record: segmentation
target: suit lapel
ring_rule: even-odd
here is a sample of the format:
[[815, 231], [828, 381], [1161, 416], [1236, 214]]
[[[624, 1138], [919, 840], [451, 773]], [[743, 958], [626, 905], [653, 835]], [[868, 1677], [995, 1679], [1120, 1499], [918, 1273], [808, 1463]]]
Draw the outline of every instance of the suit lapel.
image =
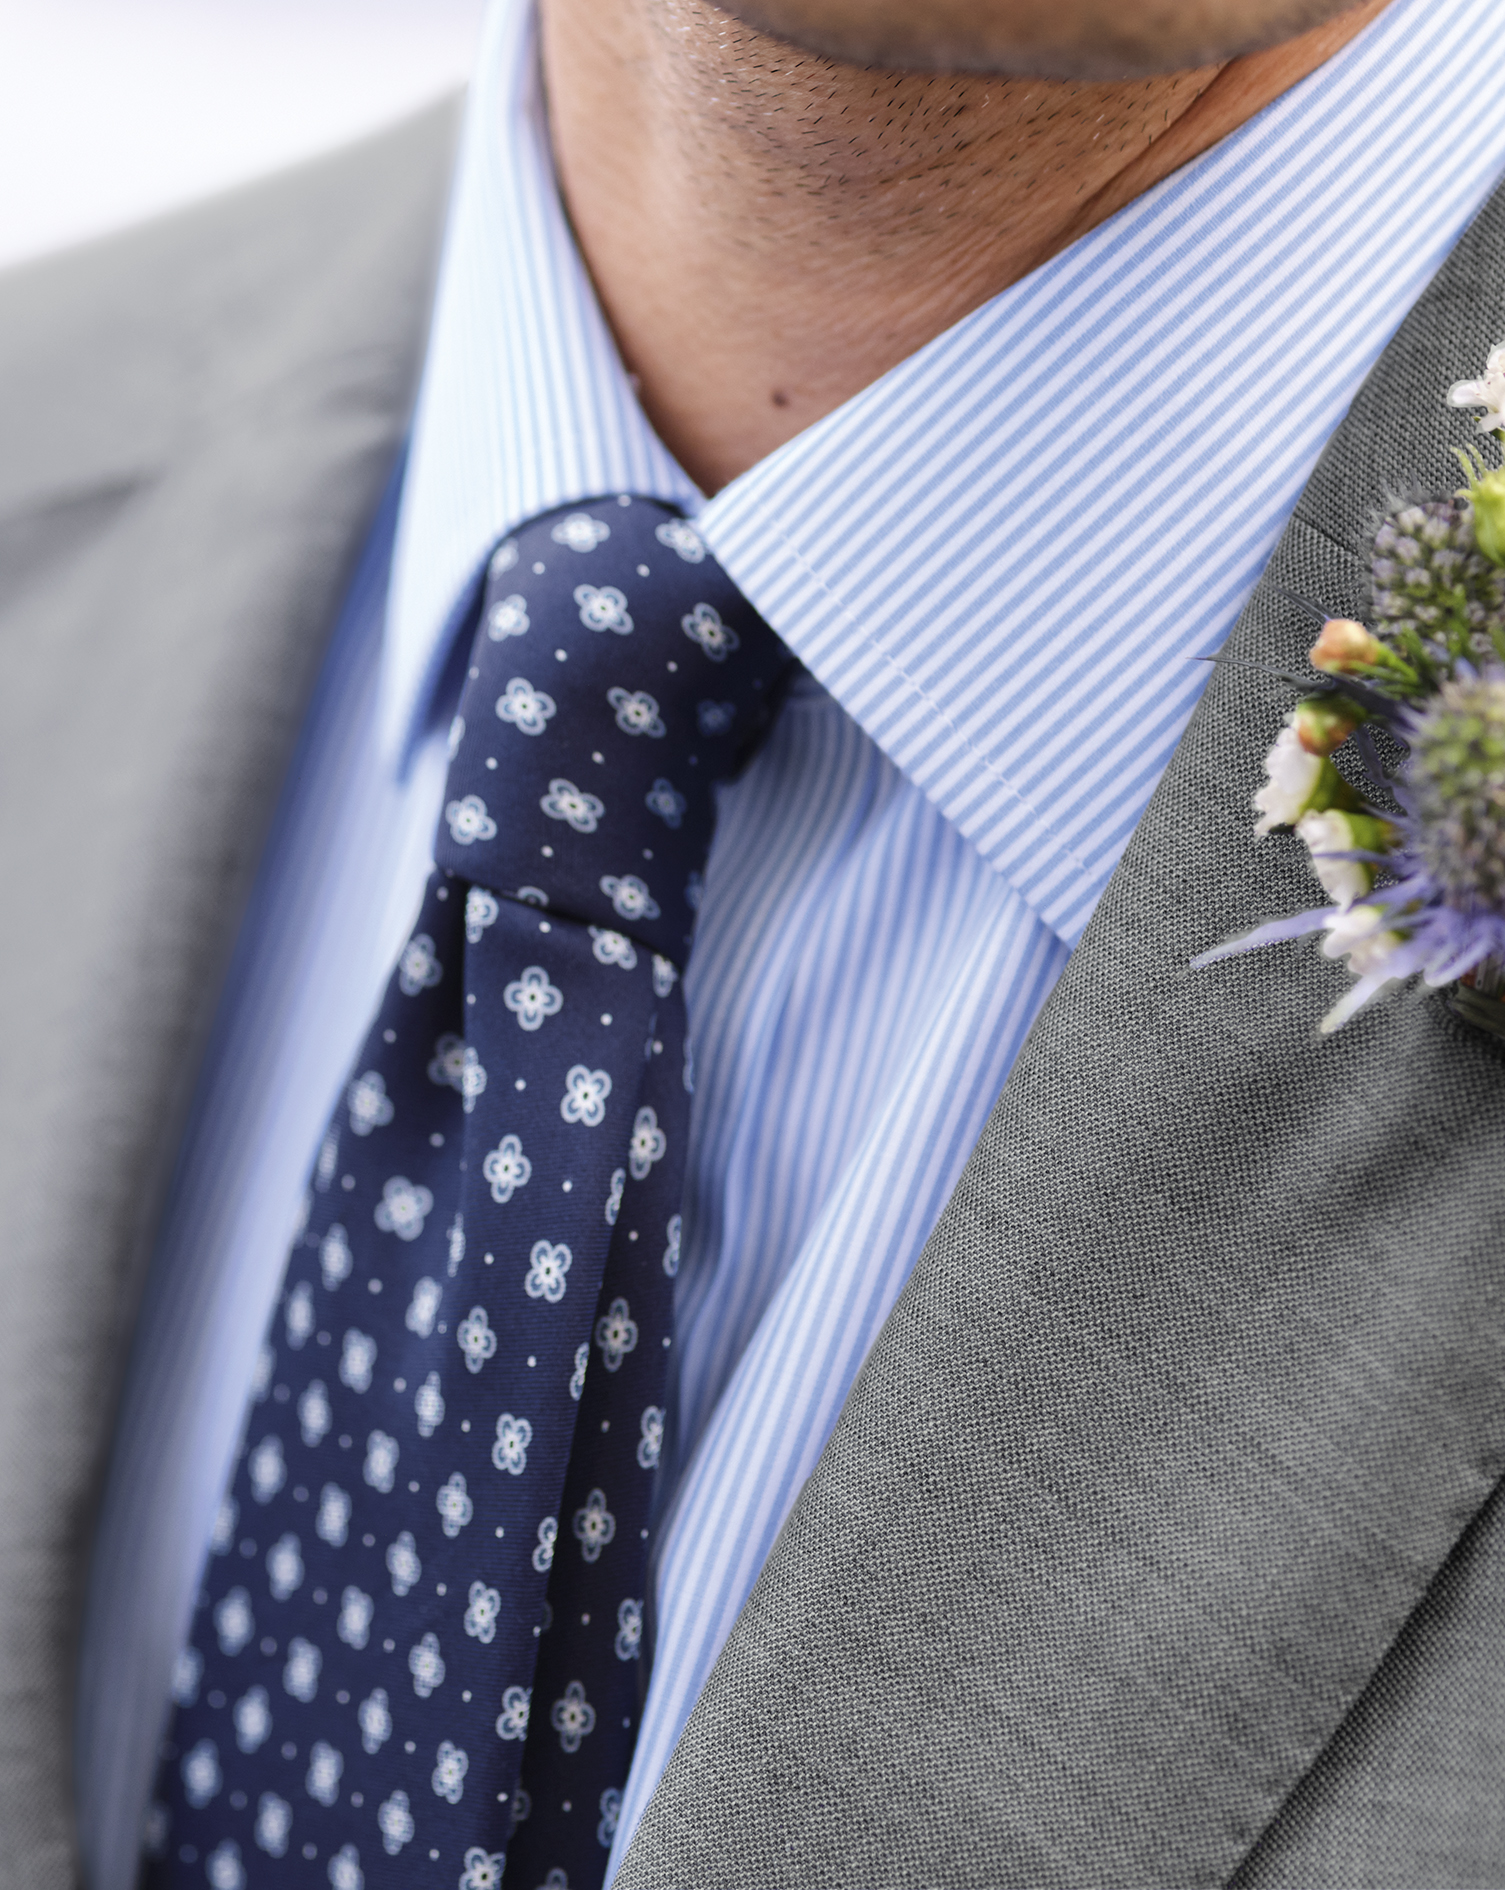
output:
[[[1010, 1082], [716, 1666], [617, 1880], [618, 1887], [739, 1884], [1221, 1885], [1334, 1733], [1505, 1466], [1505, 1330], [1497, 1260], [1505, 1200], [1505, 1054], [1455, 1019], [1438, 993], [1412, 992], [1322, 1042], [1314, 1022], [1348, 983], [1308, 942], [1189, 972], [1196, 952], [1261, 918], [1313, 903], [1314, 888], [1295, 840], [1252, 841], [1249, 801], [1286, 697], [1248, 672], [1220, 669]], [[1249, 661], [1298, 666], [1311, 633], [1280, 587], [1362, 615], [1367, 534], [1400, 485], [1452, 489], [1451, 442], [1468, 436], [1440, 394], [1494, 340], [1505, 279], [1505, 191], [1485, 211], [1388, 350], [1321, 463], [1229, 649]]]

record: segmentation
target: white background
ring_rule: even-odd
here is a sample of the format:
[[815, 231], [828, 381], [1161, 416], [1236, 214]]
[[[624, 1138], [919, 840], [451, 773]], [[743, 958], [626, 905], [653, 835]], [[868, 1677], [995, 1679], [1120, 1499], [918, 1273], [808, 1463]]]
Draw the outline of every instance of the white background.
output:
[[471, 66], [484, 0], [0, 0], [0, 267], [121, 227], [342, 143], [403, 115], [464, 82]]

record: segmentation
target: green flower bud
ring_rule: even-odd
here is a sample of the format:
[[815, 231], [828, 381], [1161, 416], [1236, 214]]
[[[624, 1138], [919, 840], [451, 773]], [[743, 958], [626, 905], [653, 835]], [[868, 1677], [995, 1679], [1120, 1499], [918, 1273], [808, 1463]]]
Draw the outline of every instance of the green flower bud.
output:
[[1505, 468], [1498, 468], [1469, 486], [1469, 496], [1473, 507], [1475, 540], [1479, 551], [1496, 566], [1505, 565]]
[[1346, 619], [1327, 619], [1318, 639], [1309, 652], [1309, 660], [1314, 668], [1329, 674], [1355, 676], [1414, 685], [1417, 679], [1414, 669], [1359, 622]]
[[1351, 703], [1336, 696], [1317, 696], [1303, 699], [1294, 711], [1293, 724], [1302, 747], [1309, 755], [1330, 756], [1347, 740], [1362, 719], [1361, 712]]

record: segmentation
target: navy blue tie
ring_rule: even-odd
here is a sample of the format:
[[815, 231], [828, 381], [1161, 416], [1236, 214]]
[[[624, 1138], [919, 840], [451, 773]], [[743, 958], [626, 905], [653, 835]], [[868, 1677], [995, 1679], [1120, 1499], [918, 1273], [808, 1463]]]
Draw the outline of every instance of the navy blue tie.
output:
[[736, 772], [765, 726], [790, 658], [680, 517], [658, 503], [620, 496], [537, 519], [492, 554], [451, 751], [444, 815], [423, 907], [316, 1163], [305, 1230], [294, 1246], [232, 1484], [215, 1529], [148, 1826], [148, 1886], [475, 1890], [590, 1890], [602, 1880], [639, 1719], [653, 1493], [663, 1436], [692, 1071], [680, 982], [715, 816], [715, 784]]

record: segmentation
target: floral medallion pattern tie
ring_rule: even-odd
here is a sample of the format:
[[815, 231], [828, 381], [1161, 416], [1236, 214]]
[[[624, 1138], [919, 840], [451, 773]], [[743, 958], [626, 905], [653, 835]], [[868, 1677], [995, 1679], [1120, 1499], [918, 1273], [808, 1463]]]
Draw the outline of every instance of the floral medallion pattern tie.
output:
[[318, 1158], [305, 1230], [294, 1245], [235, 1474], [215, 1530], [148, 1826], [148, 1886], [414, 1888], [585, 1890], [601, 1882], [638, 1723], [651, 1505], [664, 1422], [691, 1070], [679, 981], [715, 815], [714, 784], [735, 772], [766, 724], [791, 658], [675, 512], [622, 496], [540, 518], [492, 554], [451, 751], [444, 815], [424, 905]]

